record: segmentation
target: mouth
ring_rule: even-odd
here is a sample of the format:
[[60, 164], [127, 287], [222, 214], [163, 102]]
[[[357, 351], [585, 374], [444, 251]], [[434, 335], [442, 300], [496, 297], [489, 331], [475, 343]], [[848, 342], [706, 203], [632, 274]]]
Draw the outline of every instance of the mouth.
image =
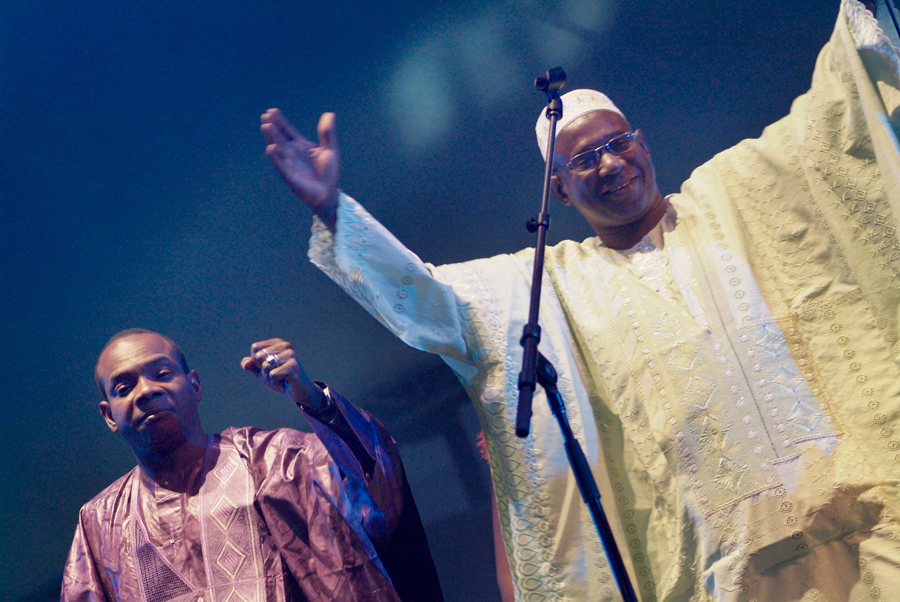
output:
[[639, 177], [636, 175], [615, 186], [608, 189], [602, 192], [600, 196], [604, 196], [613, 195], [630, 187]]
[[168, 409], [161, 408], [161, 409], [152, 410], [148, 412], [143, 416], [139, 419], [136, 426], [139, 428], [146, 423], [151, 423], [162, 417], [167, 414], [172, 414]]

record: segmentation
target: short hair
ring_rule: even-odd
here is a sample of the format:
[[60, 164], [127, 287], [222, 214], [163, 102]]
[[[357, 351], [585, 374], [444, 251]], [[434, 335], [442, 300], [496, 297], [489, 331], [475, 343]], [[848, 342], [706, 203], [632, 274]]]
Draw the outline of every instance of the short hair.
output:
[[99, 360], [105, 351], [114, 343], [124, 338], [131, 336], [145, 334], [151, 334], [159, 337], [168, 343], [174, 351], [179, 364], [183, 370], [185, 375], [190, 371], [185, 355], [177, 344], [169, 337], [161, 333], [152, 330], [141, 328], [128, 328], [115, 333], [105, 344], [97, 358], [94, 375], [96, 384], [105, 399], [107, 399], [106, 392], [100, 380], [98, 372]]

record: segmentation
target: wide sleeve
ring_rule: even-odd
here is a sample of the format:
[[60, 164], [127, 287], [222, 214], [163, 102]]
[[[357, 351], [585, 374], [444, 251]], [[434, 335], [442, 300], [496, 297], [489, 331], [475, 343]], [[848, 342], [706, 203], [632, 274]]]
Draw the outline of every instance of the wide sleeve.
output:
[[394, 544], [406, 546], [412, 554], [431, 560], [427, 547], [416, 549], [417, 541], [404, 541], [401, 532], [412, 512], [420, 528], [395, 443], [378, 422], [330, 390], [330, 394], [360, 445], [375, 461], [371, 474], [367, 474], [347, 443], [326, 425], [310, 417], [316, 435], [284, 428], [268, 432], [251, 429], [236, 429], [233, 442], [249, 465], [255, 483], [258, 504], [273, 544], [279, 551], [286, 565], [310, 600], [383, 601], [400, 599], [385, 563]]
[[[328, 393], [349, 428], [343, 436], [307, 412], [303, 411], [318, 438], [342, 477], [341, 483], [354, 500], [345, 511], [349, 516], [358, 511], [364, 513], [358, 518], [368, 537], [375, 542], [382, 542], [388, 538], [402, 511], [404, 476], [396, 444], [381, 424], [375, 419], [349, 402], [329, 386]], [[357, 454], [364, 453], [375, 461], [370, 474], [366, 474]]]
[[91, 539], [85, 526], [85, 515], [86, 509], [82, 508], [72, 545], [64, 568], [60, 600], [64, 602], [96, 602], [108, 600], [92, 548]]
[[317, 219], [314, 223], [309, 252], [310, 260], [388, 329], [410, 346], [457, 360], [466, 358], [466, 342], [459, 317], [460, 305], [452, 287], [436, 278], [437, 268], [425, 263], [409, 250], [352, 198], [340, 193], [335, 235]]
[[745, 253], [767, 307], [781, 324], [794, 360], [841, 439], [838, 455], [849, 463], [865, 457], [870, 468], [856, 470], [857, 483], [869, 475], [882, 482], [895, 481], [900, 459], [900, 381], [897, 377], [900, 360], [900, 149], [895, 132], [900, 131], [900, 53], [888, 40], [869, 11], [856, 0], [844, 0], [832, 37], [819, 56], [809, 92], [796, 99], [789, 115], [766, 128], [759, 139], [745, 140], [697, 169], [684, 186], [678, 199], [679, 219], [689, 219], [692, 210], [719, 249]]
[[[384, 518], [385, 533], [369, 533], [380, 561], [389, 576], [396, 591], [403, 602], [440, 602], [443, 598], [436, 569], [428, 546], [425, 532], [394, 440], [378, 420], [353, 405], [332, 388], [328, 386], [328, 392], [350, 429], [342, 438], [326, 425], [304, 412], [318, 437], [342, 472], [351, 473], [358, 482], [366, 481], [368, 493], [377, 508], [381, 508]], [[374, 468], [367, 479], [358, 459], [359, 453], [367, 453], [374, 461]], [[348, 437], [355, 437], [356, 441], [347, 441]]]

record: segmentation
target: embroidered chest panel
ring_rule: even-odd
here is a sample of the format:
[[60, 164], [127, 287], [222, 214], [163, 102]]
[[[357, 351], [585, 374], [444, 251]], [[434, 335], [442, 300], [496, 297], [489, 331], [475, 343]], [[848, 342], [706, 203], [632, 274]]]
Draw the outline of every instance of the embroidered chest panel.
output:
[[238, 602], [263, 602], [266, 598], [266, 577], [263, 566], [257, 522], [259, 520], [253, 505], [254, 488], [251, 475], [233, 446], [222, 444], [218, 454], [207, 452], [204, 482], [200, 490], [200, 517], [202, 528], [202, 545], [207, 584], [205, 588], [198, 588], [182, 575], [150, 542], [144, 525], [137, 508], [137, 495], [133, 495], [133, 511], [138, 520], [133, 521], [135, 565], [143, 600], [147, 602]]
[[[738, 256], [707, 241], [684, 245], [680, 236], [667, 234], [667, 250], [649, 249], [633, 258], [603, 249], [563, 261], [553, 275], [557, 290], [572, 317], [573, 334], [581, 342], [588, 379], [603, 379], [611, 393], [613, 405], [647, 466], [660, 450], [677, 463], [705, 516], [764, 490], [781, 486], [778, 464], [797, 455], [800, 444], [814, 440], [828, 449], [835, 441], [833, 429], [791, 353], [791, 345], [803, 347], [789, 317], [775, 318], [769, 311], [746, 264]], [[616, 341], [618, 353], [609, 354], [609, 341]], [[593, 351], [606, 347], [602, 357]], [[648, 441], [648, 428], [655, 436]]]

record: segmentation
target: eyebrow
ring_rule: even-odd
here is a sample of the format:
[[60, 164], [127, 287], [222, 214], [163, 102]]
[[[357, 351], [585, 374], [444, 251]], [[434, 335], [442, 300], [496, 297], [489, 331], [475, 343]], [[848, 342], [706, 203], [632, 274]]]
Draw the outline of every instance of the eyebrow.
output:
[[178, 362], [166, 355], [159, 355], [149, 360], [143, 364], [137, 369], [125, 369], [111, 375], [107, 382], [107, 387], [113, 387], [124, 380], [129, 376], [146, 368], [154, 368], [161, 364], [168, 362], [173, 366], [177, 366]]
[[629, 133], [629, 130], [619, 131], [605, 138], [605, 142], [598, 142], [598, 140], [604, 140], [604, 137], [600, 137], [592, 142], [586, 143], [575, 152], [572, 156], [573, 157], [586, 152], [592, 151], [609, 143], [610, 140]]

